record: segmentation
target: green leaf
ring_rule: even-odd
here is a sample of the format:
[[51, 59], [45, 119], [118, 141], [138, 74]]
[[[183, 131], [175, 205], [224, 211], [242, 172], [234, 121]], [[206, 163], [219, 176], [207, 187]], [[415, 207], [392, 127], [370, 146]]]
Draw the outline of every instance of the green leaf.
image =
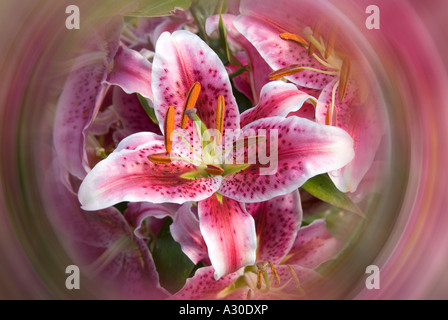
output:
[[177, 292], [179, 290], [183, 287], [188, 277], [191, 276], [195, 268], [194, 263], [182, 252], [181, 247], [172, 237], [170, 233], [169, 228], [172, 222], [172, 218], [167, 218], [164, 222], [157, 236], [152, 254], [159, 276], [160, 284], [171, 293]]
[[365, 218], [365, 216], [361, 209], [354, 203], [351, 200], [346, 194], [337, 189], [330, 178], [326, 174], [322, 174], [314, 177], [308, 180], [302, 187], [302, 188], [315, 197], [325, 202], [335, 206], [342, 209], [349, 211], [358, 215]]
[[191, 0], [143, 0], [139, 2], [138, 9], [133, 12], [125, 13], [126, 16], [141, 17], [152, 17], [167, 16], [172, 14], [175, 9], [179, 8], [184, 10], [188, 9], [191, 5]]
[[156, 125], [158, 125], [158, 121], [155, 114], [154, 108], [150, 107], [148, 102], [147, 99], [138, 93], [137, 92], [137, 96], [141, 105], [148, 116]]
[[225, 26], [222, 17], [222, 15], [220, 14], [218, 30], [219, 30], [220, 42], [221, 46], [225, 52], [226, 53], [226, 57], [230, 64], [238, 66], [242, 66], [241, 64], [234, 56], [230, 51], [227, 39], [227, 35]]

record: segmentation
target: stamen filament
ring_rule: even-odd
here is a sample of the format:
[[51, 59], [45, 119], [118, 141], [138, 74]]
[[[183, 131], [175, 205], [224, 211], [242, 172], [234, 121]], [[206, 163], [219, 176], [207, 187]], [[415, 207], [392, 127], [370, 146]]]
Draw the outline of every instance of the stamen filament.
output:
[[278, 286], [280, 283], [280, 278], [276, 269], [274, 265], [271, 261], [268, 261], [269, 265], [271, 269], [271, 271], [275, 280], [275, 282]]
[[351, 69], [351, 63], [349, 59], [350, 58], [345, 57], [343, 61], [340, 73], [340, 80], [338, 94], [338, 98], [340, 102], [342, 102], [346, 96]]
[[193, 108], [196, 104], [201, 90], [201, 86], [199, 82], [195, 82], [191, 87], [187, 95], [184, 105], [183, 112], [181, 120], [181, 129], [185, 129], [189, 119], [185, 112], [189, 109]]
[[164, 134], [166, 153], [170, 153], [172, 148], [172, 144], [171, 135], [174, 130], [174, 120], [175, 114], [174, 107], [170, 106], [167, 110], [164, 121]]
[[[322, 24], [323, 20], [322, 18], [319, 18], [316, 22], [313, 29], [313, 34], [312, 34], [315, 39], [318, 39], [320, 36], [320, 32], [323, 22]], [[316, 48], [316, 46], [311, 42], [309, 46], [308, 51], [309, 56], [314, 55]]]
[[[324, 48], [323, 44], [314, 37], [313, 32], [309, 27], [308, 27], [303, 30], [303, 34], [305, 35], [307, 39], [310, 43], [311, 46], [311, 44], [318, 49], [320, 54], [323, 56], [324, 56]], [[314, 52], [313, 53], [314, 55]]]
[[328, 39], [327, 40], [325, 47], [325, 54], [324, 58], [327, 59], [328, 59], [333, 51], [334, 46], [336, 38], [337, 33], [337, 29], [335, 28], [333, 28], [330, 33], [330, 35]]
[[300, 288], [300, 282], [298, 277], [293, 268], [289, 265], [287, 265], [288, 268], [290, 272], [292, 277], [294, 280], [296, 284], [296, 287], [299, 288]]
[[259, 291], [262, 287], [262, 278], [263, 272], [261, 270], [257, 270], [257, 289], [259, 289]]
[[328, 68], [333, 69], [337, 69], [337, 68], [333, 66], [324, 60], [320, 58], [317, 54], [313, 53], [313, 55], [312, 55], [319, 63]]
[[337, 81], [333, 87], [332, 91], [332, 95], [331, 102], [328, 108], [326, 116], [326, 125], [335, 125], [335, 117], [334, 113], [335, 109], [335, 100], [336, 90], [339, 84], [339, 81]]

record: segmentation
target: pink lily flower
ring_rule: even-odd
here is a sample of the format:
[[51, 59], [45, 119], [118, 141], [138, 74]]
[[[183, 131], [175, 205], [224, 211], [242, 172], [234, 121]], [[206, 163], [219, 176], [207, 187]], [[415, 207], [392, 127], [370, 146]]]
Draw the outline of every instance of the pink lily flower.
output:
[[365, 102], [361, 102], [359, 91], [355, 83], [350, 81], [347, 91], [343, 99], [337, 99], [340, 92], [335, 80], [328, 84], [322, 91], [319, 97], [319, 102], [316, 108], [316, 121], [323, 124], [335, 126], [343, 129], [350, 134], [354, 141], [355, 157], [349, 164], [342, 168], [329, 173], [329, 175], [336, 187], [343, 192], [355, 192], [364, 177], [371, 167], [373, 163], [382, 139], [386, 131], [385, 121], [380, 109], [375, 107], [375, 103], [371, 97], [366, 98]]
[[100, 109], [107, 92], [108, 85], [116, 85], [120, 87], [127, 93], [138, 92], [147, 98], [152, 99], [152, 93], [150, 89], [151, 65], [140, 53], [122, 46], [119, 41], [121, 30], [123, 26], [121, 19], [115, 19], [105, 25], [90, 41], [85, 48], [86, 52], [77, 59], [66, 81], [57, 105], [54, 130], [54, 144], [58, 159], [65, 169], [75, 177], [82, 179], [90, 169], [86, 149], [86, 145], [89, 130]]
[[[227, 33], [227, 40], [234, 50], [234, 54], [241, 64], [248, 67], [247, 71], [234, 78], [234, 83], [238, 90], [245, 94], [253, 103], [254, 105], [258, 104], [261, 90], [265, 84], [269, 82], [269, 74], [272, 70], [262, 57], [255, 47], [236, 29], [233, 23], [236, 16], [231, 14], [222, 14], [221, 17]], [[206, 31], [209, 36], [215, 37], [218, 32], [220, 15], [215, 15], [210, 17], [206, 21]], [[240, 66], [235, 66], [229, 65], [228, 68], [234, 72], [238, 70]]]
[[[375, 108], [373, 99], [362, 102], [358, 89], [358, 83], [352, 75], [353, 70], [361, 75], [360, 66], [352, 67], [351, 58], [347, 54], [349, 43], [340, 44], [344, 39], [336, 36], [336, 29], [324, 24], [319, 7], [325, 7], [325, 2], [319, 3], [311, 1], [285, 1], [269, 0], [261, 2], [252, 0], [242, 0], [240, 9], [242, 14], [235, 19], [233, 24], [254, 46], [270, 66], [275, 70], [271, 75], [271, 79], [285, 78], [302, 88], [313, 88], [321, 90], [315, 112], [315, 119], [318, 123], [340, 127], [349, 133], [354, 140], [355, 159], [348, 165], [329, 174], [338, 189], [344, 192], [355, 192], [357, 187], [372, 164], [385, 131], [385, 121], [379, 108]], [[291, 15], [284, 12], [284, 8], [288, 8], [297, 14]]]
[[[312, 176], [339, 169], [351, 161], [353, 157], [352, 139], [343, 129], [322, 125], [297, 117], [284, 118], [292, 107], [289, 102], [303, 99], [304, 93], [281, 82], [276, 82], [265, 88], [265, 96], [255, 108], [259, 114], [241, 115], [244, 126], [240, 130], [240, 116], [226, 71], [218, 57], [198, 36], [186, 31], [177, 31], [173, 33], [163, 33], [158, 40], [152, 70], [152, 89], [154, 97], [154, 109], [164, 136], [146, 132], [141, 132], [125, 138], [107, 158], [96, 165], [88, 174], [80, 186], [78, 196], [84, 210], [99, 210], [124, 201], [134, 202], [149, 201], [155, 203], [171, 202], [180, 204], [190, 201], [198, 201], [198, 215], [201, 231], [208, 249], [216, 279], [255, 262], [256, 245], [255, 222], [242, 203], [263, 201], [295, 191]], [[259, 173], [267, 166], [259, 162], [252, 164], [234, 162], [229, 165], [227, 160], [259, 153], [255, 147], [278, 152], [278, 160], [272, 160], [276, 168], [271, 168], [270, 175]], [[223, 152], [217, 153], [214, 147], [227, 146], [233, 151], [234, 139], [244, 143], [237, 153], [226, 154], [226, 163], [217, 161]], [[278, 133], [278, 150], [272, 150], [265, 145], [250, 145], [250, 140], [265, 140], [258, 135], [260, 131], [271, 144], [273, 131]], [[202, 128], [216, 129], [217, 135], [207, 143]], [[225, 134], [230, 130], [238, 130], [238, 136], [230, 137]], [[187, 141], [190, 136], [193, 141], [193, 146]], [[195, 123], [189, 120], [190, 116], [196, 119]], [[281, 91], [289, 94], [280, 95]]]
[[[256, 264], [225, 276], [216, 281], [213, 276], [213, 268], [209, 267], [199, 268], [192, 278], [188, 279], [184, 287], [169, 299], [296, 299], [305, 297], [307, 285], [322, 278], [315, 270], [319, 265], [335, 257], [341, 248], [341, 243], [330, 235], [322, 219], [315, 221], [308, 226], [300, 228], [302, 217], [302, 211], [299, 194], [297, 190], [289, 194], [274, 198], [268, 201], [254, 204], [248, 204], [247, 209], [254, 218], [257, 228], [257, 239], [258, 243]], [[184, 239], [184, 246], [188, 246], [191, 251], [195, 251], [197, 255], [203, 250], [200, 245], [194, 246], [192, 239], [196, 239], [199, 234], [199, 224], [196, 223], [196, 232], [192, 231], [190, 241]]]
[[162, 299], [168, 297], [168, 292], [159, 285], [159, 277], [151, 255], [145, 242], [134, 235], [129, 224], [118, 210], [114, 208], [108, 208], [94, 213], [84, 211], [79, 208], [76, 194], [65, 187], [63, 180], [69, 179], [67, 171], [60, 169], [58, 163], [54, 162], [47, 172], [44, 188], [46, 192], [42, 193], [49, 198], [48, 214], [50, 215], [51, 221], [73, 263], [79, 267], [82, 275], [86, 277], [85, 288], [90, 288], [93, 293], [99, 297], [111, 299]]
[[[261, 1], [251, 0], [242, 0], [240, 7], [241, 14], [233, 22], [236, 29], [248, 39], [267, 63], [275, 72], [269, 76], [272, 80], [284, 77], [298, 86], [315, 89], [322, 89], [341, 72], [343, 61], [334, 51], [335, 30], [329, 28], [323, 23], [322, 14], [318, 11], [315, 2], [306, 0], [302, 1], [274, 0]], [[320, 41], [321, 35], [325, 40], [325, 44]]]

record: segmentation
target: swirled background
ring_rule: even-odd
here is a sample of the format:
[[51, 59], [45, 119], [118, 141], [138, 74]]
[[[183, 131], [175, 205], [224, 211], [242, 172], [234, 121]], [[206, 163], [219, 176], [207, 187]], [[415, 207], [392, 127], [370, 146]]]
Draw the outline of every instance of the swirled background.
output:
[[[414, 1], [395, 0], [328, 1], [327, 10], [337, 19], [362, 51], [375, 77], [376, 84], [382, 94], [389, 121], [391, 156], [392, 163], [387, 188], [388, 198], [375, 205], [377, 218], [373, 220], [356, 246], [341, 261], [342, 267], [335, 271], [332, 282], [316, 298], [347, 299], [448, 299], [448, 278], [444, 275], [448, 265], [448, 217], [445, 209], [448, 205], [446, 188], [448, 173], [446, 169], [448, 139], [448, 81], [447, 72], [448, 44], [446, 40], [448, 25], [444, 15], [448, 10], [448, 3], [444, 0]], [[93, 289], [80, 292], [65, 289], [65, 267], [71, 263], [48, 220], [41, 190], [45, 166], [51, 161], [51, 124], [54, 113], [55, 102], [62, 87], [64, 76], [68, 72], [66, 64], [77, 53], [74, 49], [101, 21], [115, 14], [129, 3], [117, 0], [115, 7], [104, 1], [77, 1], [81, 14], [81, 30], [69, 30], [65, 29], [66, 7], [73, 3], [57, 0], [2, 0], [0, 15], [0, 58], [1, 74], [0, 97], [0, 192], [0, 298], [13, 299], [54, 299], [99, 297]], [[377, 265], [380, 270], [380, 290], [367, 290], [365, 268], [369, 264]], [[380, 10], [380, 30], [368, 30], [365, 25], [368, 5], [377, 5]]]

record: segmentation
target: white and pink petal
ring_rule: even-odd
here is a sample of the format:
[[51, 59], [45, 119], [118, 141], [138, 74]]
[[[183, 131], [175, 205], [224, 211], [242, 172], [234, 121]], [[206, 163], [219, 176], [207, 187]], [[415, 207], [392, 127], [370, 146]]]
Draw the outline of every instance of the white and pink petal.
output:
[[258, 243], [257, 250], [257, 261], [269, 261], [277, 265], [289, 252], [295, 240], [301, 224], [302, 216], [302, 210], [300, 196], [297, 189], [291, 193], [274, 198], [268, 201], [259, 203], [257, 210], [252, 214], [255, 220]]
[[202, 261], [205, 265], [209, 265], [210, 261], [208, 257], [207, 248], [199, 226], [199, 220], [197, 214], [197, 208], [193, 207], [192, 203], [189, 202], [182, 205], [177, 211], [173, 222], [170, 227], [170, 231], [174, 240], [180, 244], [183, 251], [194, 264], [196, 264]]
[[319, 102], [316, 109], [316, 120], [320, 123], [327, 123], [341, 128], [348, 132], [354, 141], [354, 148], [356, 155], [352, 162], [343, 168], [330, 174], [330, 177], [338, 189], [344, 192], [355, 192], [359, 184], [371, 166], [374, 160], [382, 138], [385, 132], [385, 120], [380, 109], [370, 100], [360, 104], [359, 92], [354, 81], [350, 81], [348, 87], [347, 94], [341, 103], [338, 98], [339, 91], [336, 87], [336, 96], [333, 115], [333, 118], [327, 121], [327, 116], [328, 108], [331, 103], [331, 99], [334, 82], [331, 83], [324, 89], [319, 97]]
[[[85, 54], [78, 57], [65, 83], [57, 104], [54, 126], [54, 133], [53, 137], [55, 149], [58, 157], [65, 169], [73, 175], [82, 179], [90, 169], [85, 147], [88, 130], [99, 110], [106, 93], [106, 87], [104, 83], [109, 67], [118, 48], [122, 25], [121, 18], [112, 20], [99, 30], [86, 45]], [[95, 57], [88, 62], [84, 61], [86, 56]]]
[[[98, 163], [89, 173], [80, 185], [78, 196], [84, 210], [96, 210], [108, 207], [124, 201], [135, 202], [147, 201], [155, 203], [167, 202], [180, 204], [189, 201], [199, 201], [211, 196], [220, 186], [221, 180], [220, 176], [196, 179], [185, 179], [180, 176], [196, 169], [195, 165], [183, 160], [177, 160], [164, 164], [156, 164], [149, 160], [149, 156], [166, 152], [164, 144], [158, 138], [135, 147], [134, 143], [135, 137], [131, 136], [122, 141], [115, 151], [104, 160]], [[140, 140], [141, 135], [137, 134]]]
[[138, 52], [121, 45], [117, 51], [113, 61], [112, 68], [108, 73], [106, 81], [106, 84], [120, 86], [127, 94], [138, 93], [152, 101], [153, 96], [151, 88], [151, 79], [152, 65], [145, 57]]
[[225, 299], [227, 290], [226, 289], [231, 286], [241, 275], [238, 271], [224, 276], [217, 280], [215, 279], [214, 274], [215, 272], [213, 267], [205, 267], [197, 270], [195, 274], [192, 278], [187, 279], [186, 283], [183, 288], [168, 299], [175, 300], [212, 300]]
[[280, 81], [273, 81], [263, 86], [261, 91], [260, 100], [257, 106], [242, 113], [240, 119], [242, 127], [256, 120], [276, 116], [280, 116], [285, 117], [292, 112], [298, 111], [306, 101], [317, 104], [317, 99], [310, 95], [300, 90], [293, 84]]
[[314, 269], [325, 262], [335, 258], [342, 248], [342, 243], [331, 235], [327, 227], [324, 219], [319, 219], [312, 222], [311, 224], [300, 229], [298, 233], [293, 246], [287, 258], [283, 263], [293, 265], [298, 265], [307, 268]]
[[[156, 52], [153, 63], [152, 82], [152, 88], [154, 96], [154, 105], [157, 118], [162, 125], [168, 107], [173, 106], [175, 110], [175, 125], [179, 128], [187, 94], [195, 82], [199, 82], [202, 88], [196, 105], [198, 115], [208, 128], [215, 129], [216, 108], [218, 97], [223, 96], [226, 103], [224, 128], [239, 128], [239, 113], [227, 72], [218, 56], [208, 45], [197, 36], [187, 31], [180, 30], [171, 34], [166, 32], [161, 35], [157, 43]], [[193, 130], [191, 120], [186, 130]]]
[[[271, 68], [277, 70], [292, 65], [299, 65], [303, 67], [313, 68], [328, 71], [328, 69], [320, 64], [314, 57], [308, 55], [308, 50], [297, 43], [285, 40], [280, 37], [281, 33], [288, 32], [283, 27], [269, 23], [265, 20], [251, 16], [241, 15], [234, 20], [234, 25], [252, 44]], [[318, 72], [307, 70], [302, 71], [286, 78], [297, 85], [309, 88], [318, 89], [324, 88], [330, 81], [334, 79], [334, 76]]]
[[236, 271], [248, 265], [254, 265], [256, 258], [256, 250], [257, 244], [254, 219], [245, 209], [243, 204], [225, 197], [219, 197], [215, 195], [205, 200], [199, 202], [198, 211], [200, 229], [208, 249], [208, 254], [212, 265], [215, 271], [214, 276], [216, 280], [226, 275]]
[[274, 197], [289, 193], [303, 185], [308, 179], [314, 176], [342, 168], [352, 160], [354, 155], [352, 138], [342, 129], [323, 125], [298, 117], [272, 117], [254, 121], [242, 129], [242, 136], [250, 136], [254, 134], [267, 137], [256, 145], [238, 149], [233, 154], [233, 162], [239, 162], [244, 155], [247, 164], [250, 155], [252, 161], [251, 165], [244, 170], [224, 177], [219, 192], [223, 195], [237, 201], [250, 202], [266, 201]]

